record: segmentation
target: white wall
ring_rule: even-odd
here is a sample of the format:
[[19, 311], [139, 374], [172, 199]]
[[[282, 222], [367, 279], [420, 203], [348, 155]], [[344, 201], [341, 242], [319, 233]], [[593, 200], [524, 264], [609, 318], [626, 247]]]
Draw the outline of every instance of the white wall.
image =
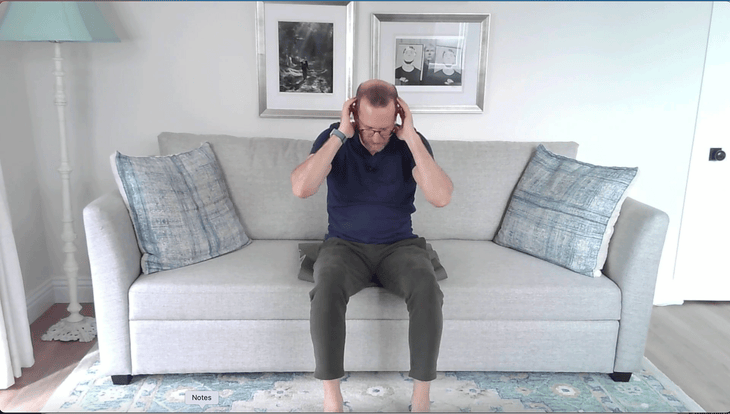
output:
[[[673, 270], [710, 19], [711, 3], [559, 2], [418, 2], [418, 12], [476, 12], [492, 14], [485, 109], [483, 114], [456, 114], [416, 115], [416, 125], [430, 140], [573, 140], [580, 144], [578, 159], [596, 164], [640, 167], [640, 176], [629, 195], [669, 213], [671, 220], [660, 271], [656, 302], [671, 301]], [[132, 155], [157, 154], [156, 136], [163, 131], [313, 139], [331, 121], [319, 119], [263, 119], [258, 117], [254, 2], [148, 3], [111, 2], [98, 4], [122, 40], [121, 44], [64, 44], [68, 102], [67, 112], [76, 226], [81, 278], [90, 278], [80, 209], [98, 196], [114, 188], [108, 157], [115, 150]], [[12, 54], [21, 56], [22, 75], [11, 72], [12, 81], [25, 84], [27, 96], [22, 96], [23, 88], [13, 90], [10, 98], [27, 101], [36, 153], [38, 185], [53, 272], [47, 276], [63, 279], [60, 235], [58, 128], [53, 105], [52, 44], [31, 43], [0, 50], [0, 59]], [[370, 78], [370, 14], [414, 12], [414, 2], [359, 2], [356, 7], [355, 84]]]
[[34, 309], [29, 310], [29, 320], [33, 320], [54, 303], [52, 285], [49, 276], [53, 274], [49, 253], [48, 244], [54, 242], [44, 227], [42, 196], [43, 189], [39, 184], [38, 176], [37, 147], [35, 142], [31, 112], [27, 97], [26, 82], [23, 69], [23, 49], [21, 44], [10, 42], [0, 42], [0, 157], [8, 198], [13, 230], [22, 272], [27, 301], [34, 303]]

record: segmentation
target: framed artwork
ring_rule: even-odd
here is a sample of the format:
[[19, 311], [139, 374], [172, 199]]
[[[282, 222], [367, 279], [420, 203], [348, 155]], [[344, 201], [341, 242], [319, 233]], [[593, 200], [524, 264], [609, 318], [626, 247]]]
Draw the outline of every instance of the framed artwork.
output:
[[257, 61], [259, 92], [259, 111], [261, 117], [322, 118], [340, 118], [343, 102], [353, 95], [353, 65], [354, 3], [349, 1], [330, 2], [284, 1], [261, 2], [257, 3], [256, 27]]
[[398, 92], [414, 113], [483, 113], [486, 81], [490, 14], [372, 14], [372, 76], [392, 83], [398, 88]]

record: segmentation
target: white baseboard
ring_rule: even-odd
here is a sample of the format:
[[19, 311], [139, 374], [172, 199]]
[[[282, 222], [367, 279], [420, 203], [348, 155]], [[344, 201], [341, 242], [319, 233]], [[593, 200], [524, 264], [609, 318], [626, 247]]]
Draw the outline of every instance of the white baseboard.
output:
[[[29, 294], [26, 298], [28, 317], [29, 322], [32, 323], [45, 313], [51, 306], [57, 303], [69, 303], [68, 280], [65, 276], [58, 276], [48, 280]], [[93, 302], [93, 293], [92, 284], [90, 276], [86, 277], [82, 276], [77, 281], [77, 295], [79, 303], [88, 303]]]
[[681, 290], [675, 281], [671, 280], [663, 283], [658, 283], [655, 290], [655, 294], [653, 302], [653, 306], [659, 306], [682, 305], [685, 299]]

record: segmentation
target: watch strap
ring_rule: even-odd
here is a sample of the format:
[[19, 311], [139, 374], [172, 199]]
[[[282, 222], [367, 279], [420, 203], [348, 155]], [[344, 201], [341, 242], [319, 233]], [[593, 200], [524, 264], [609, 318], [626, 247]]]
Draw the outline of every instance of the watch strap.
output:
[[348, 137], [346, 137], [344, 133], [335, 128], [331, 131], [331, 135], [334, 135], [340, 138], [341, 142], [344, 144]]

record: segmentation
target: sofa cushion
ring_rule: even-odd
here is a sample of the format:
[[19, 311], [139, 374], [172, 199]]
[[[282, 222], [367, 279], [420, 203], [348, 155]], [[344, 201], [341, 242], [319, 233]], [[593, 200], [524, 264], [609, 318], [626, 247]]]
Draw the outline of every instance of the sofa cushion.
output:
[[210, 259], [243, 247], [250, 242], [237, 216], [215, 154], [207, 142], [190, 151], [169, 156], [133, 157], [116, 152], [111, 157], [112, 170], [120, 192], [130, 214], [142, 255], [141, 263], [142, 271], [146, 274], [172, 269]]
[[527, 167], [514, 192], [499, 231], [494, 241], [500, 245], [518, 250], [559, 265], [588, 276], [599, 277], [607, 256], [608, 246], [622, 204], [626, 197], [628, 188], [637, 174], [638, 168], [612, 167], [602, 167], [554, 154], [540, 144]]
[[[590, 320], [616, 320], [620, 319], [621, 303], [620, 289], [608, 278], [587, 278], [569, 270], [491, 242], [452, 240], [430, 241], [449, 275], [448, 279], [438, 282], [444, 294], [443, 315], [445, 319], [472, 320], [548, 320], [567, 321]], [[314, 288], [311, 283], [297, 279], [299, 266], [298, 241], [278, 240], [255, 240], [248, 247], [211, 260], [172, 270], [141, 276], [129, 288], [130, 320], [205, 320], [308, 319], [310, 312], [309, 292]], [[346, 315], [346, 319], [383, 319], [408, 320], [408, 314], [404, 300], [382, 288], [369, 286], [351, 297]]]

